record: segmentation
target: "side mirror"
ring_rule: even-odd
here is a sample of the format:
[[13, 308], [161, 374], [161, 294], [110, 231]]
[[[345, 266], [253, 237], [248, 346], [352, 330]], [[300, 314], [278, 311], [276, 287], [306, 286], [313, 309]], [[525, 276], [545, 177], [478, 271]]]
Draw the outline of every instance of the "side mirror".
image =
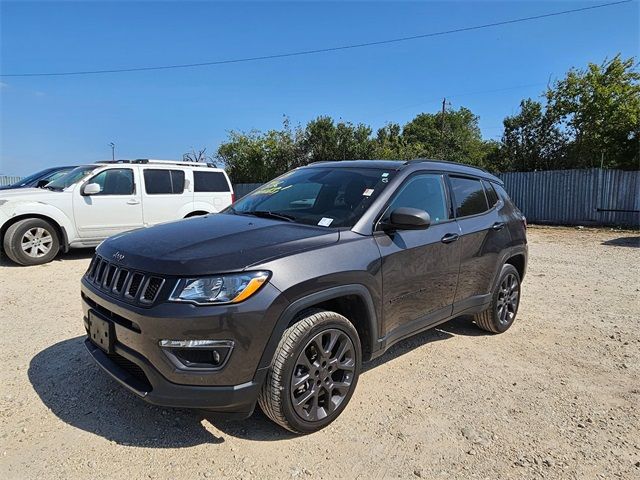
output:
[[85, 185], [83, 189], [83, 195], [87, 195], [88, 196], [98, 194], [101, 192], [101, 188], [99, 184], [95, 183], [90, 183], [86, 185]]
[[383, 230], [422, 230], [428, 228], [431, 222], [429, 214], [426, 211], [414, 208], [406, 207], [401, 207], [392, 211], [388, 221], [381, 223]]
[[49, 182], [50, 184], [50, 180], [39, 180], [36, 184], [36, 188], [42, 188], [48, 184]]

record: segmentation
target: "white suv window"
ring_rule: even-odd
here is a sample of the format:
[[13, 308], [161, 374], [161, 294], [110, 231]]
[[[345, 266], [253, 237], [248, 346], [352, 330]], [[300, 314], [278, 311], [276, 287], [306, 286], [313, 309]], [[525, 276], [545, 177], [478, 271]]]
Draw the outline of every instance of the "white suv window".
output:
[[149, 169], [145, 169], [143, 174], [145, 186], [145, 192], [148, 194], [181, 194], [184, 192], [185, 182], [185, 172], [181, 170]]
[[221, 172], [216, 172], [194, 171], [194, 192], [228, 192], [230, 191], [226, 176]]
[[101, 188], [99, 195], [129, 195], [133, 194], [135, 190], [134, 183], [133, 170], [126, 168], [118, 168], [114, 169], [104, 170], [92, 178], [88, 183], [97, 183]]

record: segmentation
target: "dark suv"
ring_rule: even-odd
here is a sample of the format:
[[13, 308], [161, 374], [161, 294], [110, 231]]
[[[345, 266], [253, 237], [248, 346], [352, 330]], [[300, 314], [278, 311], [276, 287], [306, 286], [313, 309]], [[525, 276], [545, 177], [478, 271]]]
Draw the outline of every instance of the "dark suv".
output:
[[326, 426], [343, 411], [355, 389], [363, 362], [379, 356], [396, 342], [462, 314], [473, 314], [478, 327], [497, 334], [508, 329], [516, 317], [527, 261], [526, 220], [506, 194], [499, 179], [482, 170], [458, 164], [426, 160], [321, 162], [294, 170], [266, 184], [218, 214], [188, 219], [114, 236], [100, 245], [81, 284], [87, 349], [102, 368], [132, 392], [156, 405], [197, 408], [244, 417], [251, 415], [257, 402], [271, 419], [293, 432], [308, 433]]

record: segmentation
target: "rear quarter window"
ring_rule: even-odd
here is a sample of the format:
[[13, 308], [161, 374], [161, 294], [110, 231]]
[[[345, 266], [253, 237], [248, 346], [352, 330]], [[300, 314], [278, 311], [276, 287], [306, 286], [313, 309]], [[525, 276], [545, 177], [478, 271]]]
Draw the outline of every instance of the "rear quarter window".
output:
[[194, 192], [228, 192], [230, 191], [226, 176], [221, 172], [212, 172], [194, 171]]
[[487, 197], [489, 208], [491, 208], [497, 204], [499, 199], [499, 198], [493, 186], [490, 182], [483, 180], [482, 182], [485, 188], [485, 192]]

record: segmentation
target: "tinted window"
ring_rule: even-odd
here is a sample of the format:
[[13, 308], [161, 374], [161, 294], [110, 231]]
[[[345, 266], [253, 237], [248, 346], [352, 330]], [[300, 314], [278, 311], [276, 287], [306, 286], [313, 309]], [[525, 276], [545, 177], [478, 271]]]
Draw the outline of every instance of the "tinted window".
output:
[[129, 169], [110, 169], [101, 172], [90, 180], [89, 183], [97, 183], [101, 188], [99, 195], [128, 195], [134, 192], [133, 170]]
[[229, 186], [226, 178], [224, 174], [220, 172], [212, 172], [194, 171], [194, 188], [195, 192], [229, 192]]
[[482, 182], [485, 188], [485, 192], [487, 197], [489, 208], [492, 208], [498, 201], [498, 196], [491, 182], [488, 182], [484, 180]]
[[241, 199], [222, 213], [226, 213], [274, 217], [276, 213], [283, 217], [282, 221], [290, 220], [295, 222], [326, 227], [352, 227], [394, 176], [396, 172], [379, 168], [319, 167], [296, 169], [268, 183]]
[[144, 169], [145, 190], [147, 194], [182, 194], [184, 191], [185, 175], [184, 171], [179, 170]]
[[430, 215], [432, 225], [448, 219], [447, 207], [445, 191], [443, 179], [441, 175], [433, 174], [424, 174], [412, 177], [401, 187], [400, 191], [394, 199], [387, 210], [387, 217], [395, 208], [406, 207], [417, 208], [425, 211]]
[[457, 177], [451, 177], [451, 181], [457, 217], [461, 217], [478, 214], [488, 210], [487, 200], [480, 180], [476, 179]]

